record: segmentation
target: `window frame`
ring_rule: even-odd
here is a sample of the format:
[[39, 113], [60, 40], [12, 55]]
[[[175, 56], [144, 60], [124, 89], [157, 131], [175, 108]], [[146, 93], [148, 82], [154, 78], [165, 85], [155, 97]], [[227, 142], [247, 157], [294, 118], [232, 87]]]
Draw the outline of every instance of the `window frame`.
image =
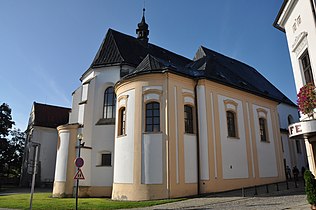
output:
[[[149, 101], [145, 103], [145, 117], [144, 115], [145, 123], [144, 121], [145, 126], [144, 131], [147, 133], [157, 133], [161, 132], [161, 125], [160, 121], [161, 119], [160, 106], [160, 102], [156, 101]], [[150, 111], [151, 115], [149, 117], [148, 115], [148, 111]], [[157, 125], [159, 129], [155, 130], [155, 128]], [[152, 119], [150, 121], [150, 123], [148, 123], [148, 119]], [[155, 114], [155, 111], [157, 111], [158, 115]], [[149, 105], [153, 106], [149, 109]], [[155, 123], [155, 120], [156, 122], [158, 118], [158, 123]], [[149, 129], [150, 127], [148, 126], [151, 126], [151, 129]], [[159, 106], [154, 106], [157, 105]]]
[[120, 107], [118, 114], [118, 136], [125, 136], [126, 134], [126, 108], [127, 107], [124, 106]]
[[[301, 64], [302, 76], [304, 79], [305, 84], [312, 83], [314, 86], [314, 78], [312, 69], [311, 62], [308, 50], [307, 48], [301, 55], [299, 58], [300, 64]], [[307, 80], [306, 74], [310, 78]]]
[[[184, 130], [185, 134], [193, 134], [195, 133], [194, 124], [194, 107], [192, 105], [186, 104], [184, 106]], [[189, 108], [190, 112], [190, 113], [187, 112]]]
[[[231, 99], [225, 99], [224, 102], [225, 107], [226, 123], [227, 128], [226, 130], [227, 134], [227, 138], [234, 139], [239, 139], [239, 135], [238, 118], [238, 104], [235, 100]], [[234, 124], [235, 136], [230, 136], [229, 131], [229, 127], [228, 122], [229, 124], [227, 117], [227, 112], [229, 112], [233, 113], [234, 117]]]
[[[112, 167], [112, 153], [108, 151], [104, 151], [100, 153], [99, 152], [100, 158], [99, 162], [100, 164], [96, 166], [99, 167]], [[106, 157], [108, 158], [110, 159], [106, 159]]]
[[[103, 111], [102, 118], [104, 119], [111, 120], [115, 119], [116, 109], [116, 96], [113, 85], [106, 88], [104, 92], [103, 105]], [[111, 112], [111, 116], [108, 116], [108, 110], [110, 106], [112, 110]], [[111, 103], [107, 104], [108, 100], [108, 97], [110, 97]], [[112, 97], [110, 96], [108, 95], [112, 95]], [[110, 92], [108, 91], [113, 90]]]
[[258, 120], [259, 122], [259, 131], [260, 141], [263, 142], [269, 142], [268, 133], [267, 119], [264, 117], [260, 116]]
[[[227, 136], [230, 138], [238, 138], [237, 126], [237, 122], [236, 113], [235, 111], [228, 109], [230, 110], [226, 110], [226, 115], [227, 131]], [[229, 121], [228, 117], [229, 115], [227, 114], [231, 114], [233, 120], [234, 121]], [[228, 125], [231, 123], [229, 122], [233, 122], [233, 125]], [[233, 128], [233, 130], [230, 130], [230, 128]]]

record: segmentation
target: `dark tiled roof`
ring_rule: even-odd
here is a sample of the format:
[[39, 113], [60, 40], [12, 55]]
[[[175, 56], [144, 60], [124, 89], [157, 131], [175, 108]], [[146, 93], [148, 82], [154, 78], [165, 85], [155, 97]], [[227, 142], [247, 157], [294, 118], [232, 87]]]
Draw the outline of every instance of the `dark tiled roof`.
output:
[[118, 32], [112, 29], [109, 29], [103, 42], [91, 66], [92, 67], [96, 67], [103, 66], [111, 64], [127, 64], [131, 65], [135, 67], [139, 65], [144, 58], [149, 54], [166, 61], [176, 66], [183, 66], [191, 62], [191, 60], [162, 48], [149, 43], [147, 44], [139, 40], [134, 37]]
[[109, 29], [105, 38], [91, 66], [91, 68], [115, 64], [127, 64], [136, 68], [134, 71], [122, 78], [122, 80], [141, 74], [152, 73], [161, 73], [167, 71], [171, 72], [192, 78], [204, 78], [226, 85], [277, 101], [286, 103], [295, 107], [295, 104], [290, 100], [256, 70], [250, 66], [234, 59], [228, 57], [204, 47], [199, 48], [193, 60], [184, 57], [152, 44], [143, 42], [131, 36], [123, 34], [114, 30]]
[[254, 94], [269, 98], [292, 105], [294, 105], [292, 101], [290, 100], [272, 84], [268, 80], [252, 67], [239, 61], [223, 55], [212, 50], [206, 48], [202, 46], [199, 50], [197, 54], [201, 54], [201, 50], [204, 54], [204, 56], [200, 58], [196, 56], [199, 59], [192, 63], [193, 68], [205, 71], [204, 76], [209, 79], [213, 80], [250, 92], [254, 93]]
[[34, 116], [35, 116], [33, 124], [35, 126], [47, 127], [54, 128], [58, 127], [60, 125], [66, 124], [68, 123], [70, 108], [49, 105], [45, 104], [42, 104], [34, 102]]

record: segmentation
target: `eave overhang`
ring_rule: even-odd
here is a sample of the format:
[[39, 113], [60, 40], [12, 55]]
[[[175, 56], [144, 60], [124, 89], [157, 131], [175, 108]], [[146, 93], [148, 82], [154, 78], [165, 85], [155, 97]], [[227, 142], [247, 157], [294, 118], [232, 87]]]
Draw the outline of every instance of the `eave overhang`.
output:
[[276, 18], [273, 24], [274, 27], [282, 31], [283, 32], [285, 32], [285, 24], [294, 8], [294, 7], [298, 1], [299, 0], [284, 0], [284, 1]]

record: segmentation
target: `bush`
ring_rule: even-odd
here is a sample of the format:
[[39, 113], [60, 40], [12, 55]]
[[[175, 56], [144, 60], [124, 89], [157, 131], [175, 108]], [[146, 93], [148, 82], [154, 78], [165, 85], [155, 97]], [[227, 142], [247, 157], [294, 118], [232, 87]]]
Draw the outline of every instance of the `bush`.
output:
[[305, 190], [307, 197], [308, 202], [312, 205], [316, 205], [316, 181], [314, 175], [308, 170], [307, 169], [304, 173], [305, 185]]

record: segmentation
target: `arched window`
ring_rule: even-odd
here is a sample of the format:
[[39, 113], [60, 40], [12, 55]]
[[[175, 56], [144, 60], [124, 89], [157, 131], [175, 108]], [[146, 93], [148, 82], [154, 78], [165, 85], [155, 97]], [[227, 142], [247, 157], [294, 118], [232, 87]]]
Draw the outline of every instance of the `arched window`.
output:
[[193, 110], [192, 106], [186, 105], [184, 107], [184, 119], [185, 129], [185, 133], [189, 133], [193, 134], [194, 133], [193, 130]]
[[235, 112], [231, 111], [226, 111], [227, 123], [228, 138], [229, 137], [237, 137], [236, 125]]
[[103, 118], [108, 119], [113, 119], [115, 118], [115, 114], [116, 98], [113, 87], [110, 87], [106, 89], [104, 93], [104, 97], [103, 112]]
[[160, 104], [157, 102], [151, 102], [146, 104], [145, 122], [145, 131], [148, 132], [159, 132], [160, 130]]
[[267, 136], [266, 121], [266, 119], [262, 117], [260, 117], [259, 120], [260, 136], [261, 141], [266, 142], [268, 141]]
[[294, 120], [291, 114], [290, 116], [289, 114], [288, 119], [288, 125], [295, 123], [294, 122]]
[[123, 108], [120, 108], [119, 113], [118, 131], [118, 135], [125, 135], [126, 133], [126, 111], [125, 107], [121, 107]]

